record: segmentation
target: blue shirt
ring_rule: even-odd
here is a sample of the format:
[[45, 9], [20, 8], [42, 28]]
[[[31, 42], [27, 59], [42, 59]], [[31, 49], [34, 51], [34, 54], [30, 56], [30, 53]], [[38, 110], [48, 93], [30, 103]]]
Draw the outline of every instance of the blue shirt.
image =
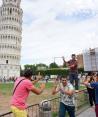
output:
[[92, 82], [94, 83], [90, 83], [90, 86], [94, 88], [95, 90], [95, 103], [98, 104], [98, 82]]

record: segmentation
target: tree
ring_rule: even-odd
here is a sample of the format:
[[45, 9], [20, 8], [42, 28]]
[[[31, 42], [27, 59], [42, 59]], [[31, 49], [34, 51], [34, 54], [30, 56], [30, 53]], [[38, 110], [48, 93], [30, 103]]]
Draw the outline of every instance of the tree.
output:
[[28, 64], [24, 65], [24, 67], [25, 71], [27, 69], [32, 69], [32, 70], [35, 76], [36, 72], [36, 69], [37, 71], [36, 65], [31, 65]]
[[36, 65], [37, 70], [41, 70], [46, 69], [49, 67], [45, 64], [41, 63]]
[[50, 68], [59, 68], [59, 66], [54, 62], [50, 64], [49, 67]]
[[20, 65], [20, 76], [23, 76], [23, 73], [24, 71]]
[[66, 68], [67, 67], [66, 64], [62, 64], [64, 65], [62, 67]]

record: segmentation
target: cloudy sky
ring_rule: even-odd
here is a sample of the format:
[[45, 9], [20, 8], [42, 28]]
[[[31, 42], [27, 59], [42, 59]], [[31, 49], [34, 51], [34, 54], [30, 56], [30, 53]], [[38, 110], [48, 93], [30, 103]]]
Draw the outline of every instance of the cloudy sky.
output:
[[22, 55], [21, 64], [32, 64], [43, 63], [48, 64], [54, 61], [54, 57], [55, 61], [60, 63], [62, 61], [61, 58], [57, 58], [55, 57], [60, 57], [65, 56], [65, 59], [69, 59], [72, 53], [76, 53], [76, 54], [80, 53], [85, 49], [91, 48], [98, 47], [98, 0], [21, 0], [21, 9], [22, 7], [24, 13], [23, 16], [23, 29], [22, 38], [23, 36], [22, 43], [22, 50], [21, 57]]

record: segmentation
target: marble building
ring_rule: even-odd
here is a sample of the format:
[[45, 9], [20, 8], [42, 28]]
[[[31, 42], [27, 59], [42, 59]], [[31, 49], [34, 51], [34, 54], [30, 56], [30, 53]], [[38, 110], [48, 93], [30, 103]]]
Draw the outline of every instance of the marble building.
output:
[[10, 77], [14, 76], [16, 77], [20, 75], [20, 65], [21, 53], [21, 49], [22, 33], [22, 20], [23, 12], [21, 8], [20, 7], [21, 0], [2, 0], [2, 6], [0, 8], [0, 78], [3, 77], [9, 78]]

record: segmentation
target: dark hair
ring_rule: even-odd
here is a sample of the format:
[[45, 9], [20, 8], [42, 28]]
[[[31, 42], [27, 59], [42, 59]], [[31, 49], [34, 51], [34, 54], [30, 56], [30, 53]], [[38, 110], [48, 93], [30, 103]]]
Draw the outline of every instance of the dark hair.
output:
[[98, 78], [98, 73], [96, 75]]
[[67, 79], [67, 76], [66, 75], [62, 75], [61, 78], [62, 79], [63, 78]]
[[88, 76], [91, 76], [92, 74], [92, 72], [88, 72]]
[[74, 54], [72, 54], [72, 56], [77, 56]]
[[34, 72], [30, 69], [26, 69], [24, 72], [24, 77], [28, 77], [26, 78], [31, 77], [32, 77], [33, 73]]

